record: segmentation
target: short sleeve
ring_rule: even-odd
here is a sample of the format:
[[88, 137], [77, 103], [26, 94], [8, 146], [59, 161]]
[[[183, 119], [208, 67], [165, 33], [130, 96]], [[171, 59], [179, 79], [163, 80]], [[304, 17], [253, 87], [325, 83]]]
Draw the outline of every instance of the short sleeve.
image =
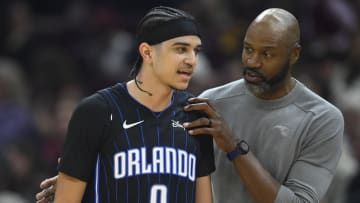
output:
[[213, 138], [209, 135], [202, 135], [195, 137], [198, 139], [200, 148], [199, 159], [198, 164], [197, 177], [200, 177], [209, 175], [213, 172], [215, 171], [214, 155]]
[[88, 182], [94, 171], [96, 162], [97, 156], [110, 121], [110, 109], [106, 101], [100, 94], [97, 93], [82, 100], [77, 107], [74, 112], [69, 123], [68, 130], [59, 167], [59, 171], [76, 178]]
[[[194, 137], [198, 140], [200, 151], [198, 158], [197, 173], [197, 177], [201, 177], [209, 175], [213, 172], [215, 171], [214, 152], [214, 148], [213, 137], [210, 135], [199, 135]], [[206, 113], [199, 111], [192, 111], [194, 117], [196, 117], [191, 120], [195, 120], [202, 117], [206, 117]]]

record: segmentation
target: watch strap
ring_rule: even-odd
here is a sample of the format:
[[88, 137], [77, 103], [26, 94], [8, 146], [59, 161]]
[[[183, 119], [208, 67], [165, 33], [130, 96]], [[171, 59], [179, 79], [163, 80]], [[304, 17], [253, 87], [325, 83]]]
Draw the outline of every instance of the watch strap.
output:
[[241, 141], [237, 143], [235, 149], [232, 151], [227, 153], [227, 158], [231, 161], [232, 161], [237, 157], [241, 155], [247, 154], [249, 150], [249, 145], [243, 140], [241, 140]]

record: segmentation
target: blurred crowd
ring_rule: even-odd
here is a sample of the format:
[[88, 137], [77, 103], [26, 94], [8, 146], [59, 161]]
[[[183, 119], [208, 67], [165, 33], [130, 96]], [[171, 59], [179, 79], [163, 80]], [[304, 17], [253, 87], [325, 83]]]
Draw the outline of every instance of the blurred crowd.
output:
[[57, 174], [57, 159], [60, 155], [69, 119], [79, 100], [97, 90], [116, 83], [128, 80], [128, 74], [137, 57], [134, 37], [137, 23], [148, 8], [158, 5], [172, 6], [188, 11], [196, 17], [201, 27], [203, 46], [197, 71], [190, 85], [190, 91], [196, 95], [205, 89], [242, 77], [241, 62], [242, 40], [247, 27], [252, 19], [265, 8], [278, 7], [286, 9], [294, 14], [299, 20], [302, 33], [301, 43], [303, 47], [300, 61], [294, 68], [295, 77], [342, 110], [345, 120], [344, 152], [341, 158], [335, 178], [323, 203], [360, 203], [360, 171], [358, 166], [360, 162], [360, 1], [356, 0], [212, 0], [134, 0], [130, 1], [108, 0], [67, 0], [57, 1], [35, 0], [9, 0], [0, 2], [0, 203], [19, 203], [34, 202], [34, 194], [39, 191], [40, 180]]

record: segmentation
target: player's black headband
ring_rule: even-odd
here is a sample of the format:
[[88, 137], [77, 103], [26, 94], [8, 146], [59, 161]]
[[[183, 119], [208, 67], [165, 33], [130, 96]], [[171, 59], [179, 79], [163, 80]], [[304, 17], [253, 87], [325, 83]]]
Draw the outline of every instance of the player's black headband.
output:
[[192, 20], [184, 18], [178, 18], [180, 19], [176, 19], [165, 22], [159, 25], [153, 26], [147, 26], [143, 27], [137, 38], [139, 44], [143, 42], [147, 42], [151, 45], [157, 44], [170, 39], [182, 36], [191, 35], [196, 35], [200, 37], [200, 34], [195, 22]]

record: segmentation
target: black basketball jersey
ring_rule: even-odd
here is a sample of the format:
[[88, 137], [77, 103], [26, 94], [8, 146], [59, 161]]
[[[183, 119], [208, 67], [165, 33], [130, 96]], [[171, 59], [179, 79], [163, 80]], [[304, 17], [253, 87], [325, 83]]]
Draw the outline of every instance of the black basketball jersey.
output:
[[87, 186], [82, 202], [107, 203], [119, 202], [124, 203], [162, 203], [166, 202], [173, 203], [195, 202], [195, 185], [196, 177], [206, 176], [215, 170], [212, 137], [207, 135], [199, 136], [189, 136], [182, 123], [196, 119], [199, 115], [193, 112], [186, 112], [182, 109], [187, 103], [187, 99], [192, 95], [183, 91], [174, 91], [171, 104], [161, 112], [153, 112], [138, 102], [128, 92], [125, 84], [121, 83], [102, 90], [82, 100], [74, 112], [70, 121], [59, 171], [71, 176], [87, 182]]

